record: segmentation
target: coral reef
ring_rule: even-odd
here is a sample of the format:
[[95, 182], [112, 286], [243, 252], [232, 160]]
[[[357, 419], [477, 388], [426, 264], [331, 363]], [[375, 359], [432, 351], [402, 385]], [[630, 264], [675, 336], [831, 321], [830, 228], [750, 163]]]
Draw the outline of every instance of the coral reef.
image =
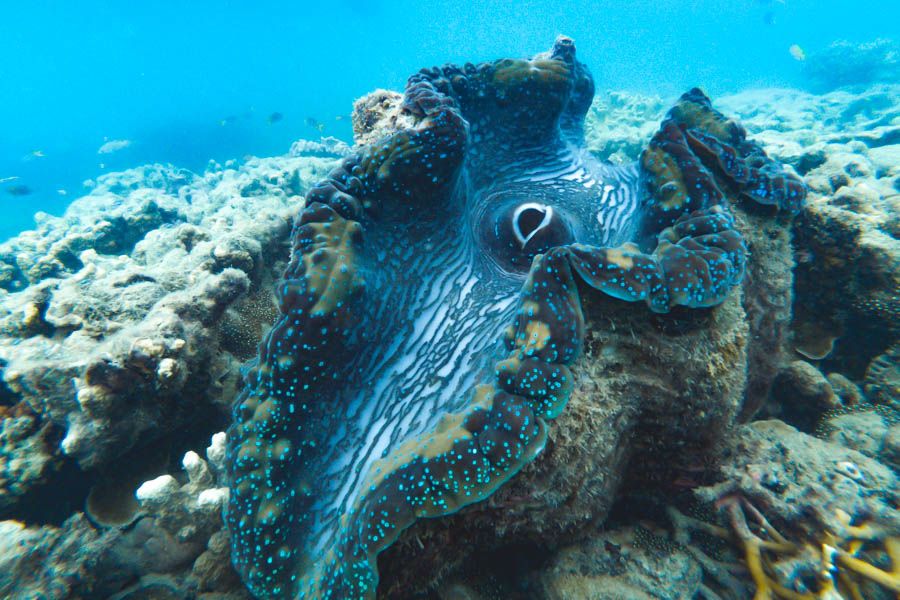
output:
[[224, 458], [224, 432], [213, 436], [212, 443], [206, 452], [209, 463], [194, 452], [188, 452], [181, 461], [186, 475], [184, 483], [167, 474], [143, 483], [135, 492], [139, 507], [128, 522], [113, 527], [93, 525], [82, 513], [74, 514], [59, 526], [28, 526], [12, 520], [0, 522], [0, 592], [4, 597], [61, 599], [82, 597], [141, 598], [198, 598], [244, 600], [248, 598], [229, 563], [227, 535], [222, 530], [221, 509], [228, 490], [217, 486]]
[[[547, 438], [540, 454], [486, 499], [441, 519], [419, 519], [379, 556], [379, 597], [538, 600], [565, 597], [691, 598], [818, 597], [831, 593], [877, 599], [896, 596], [897, 466], [900, 462], [897, 307], [900, 87], [876, 86], [817, 95], [793, 90], [760, 90], [717, 99], [716, 107], [739, 118], [766, 153], [806, 176], [810, 198], [793, 225], [750, 200], [726, 204], [747, 250], [744, 281], [716, 309], [675, 309], [661, 315], [593, 292], [578, 281], [585, 331], [584, 352], [568, 365], [571, 386], [565, 411], [543, 425]], [[240, 370], [280, 310], [273, 289], [290, 251], [290, 224], [311, 186], [353, 152], [339, 141], [297, 142], [286, 156], [211, 166], [201, 175], [157, 164], [103, 177], [60, 218], [39, 215], [37, 228], [0, 245], [0, 514], [0, 564], [0, 597], [248, 599], [250, 595], [231, 563], [232, 541], [219, 512], [226, 495], [224, 434], [217, 434], [204, 459], [191, 452], [226, 424], [228, 409], [247, 373]], [[601, 159], [623, 166], [640, 159], [672, 101], [612, 91], [585, 108], [585, 148]], [[358, 101], [353, 122], [361, 148], [400, 130], [429, 129], [421, 104], [410, 107], [401, 94], [382, 90]], [[429, 186], [399, 162], [380, 180]], [[478, 79], [463, 68], [449, 77], [456, 102], [463, 101], [460, 80]], [[733, 427], [760, 410], [808, 433], [771, 420]], [[513, 60], [504, 76], [508, 84], [526, 86]], [[501, 132], [502, 111], [480, 126]], [[552, 402], [531, 398], [539, 413], [553, 412]], [[338, 215], [347, 208], [344, 195], [332, 195]], [[411, 210], [408, 198], [396, 198], [393, 211]], [[374, 220], [378, 201], [361, 209]], [[430, 140], [392, 146], [399, 152]], [[693, 142], [699, 154], [715, 145]], [[495, 361], [485, 359], [486, 382]]]
[[[900, 299], [900, 207], [900, 86], [880, 85], [856, 92], [838, 91], [817, 95], [795, 90], [753, 90], [720, 99], [718, 106], [737, 117], [774, 158], [794, 167], [810, 186], [809, 199], [792, 226], [796, 284], [793, 294], [759, 294], [760, 307], [744, 302], [749, 316], [755, 313], [770, 323], [751, 324], [754, 340], [762, 333], [769, 339], [759, 347], [750, 377], [759, 376], [759, 384], [749, 386], [747, 416], [766, 401], [767, 383], [794, 359], [817, 361], [828, 376], [839, 375], [863, 390], [869, 385], [866, 373], [888, 375], [896, 361], [889, 352], [898, 342]], [[598, 114], [592, 117], [602, 123], [622, 123], [622, 131], [634, 131], [643, 121], [644, 112], [634, 117], [635, 109], [627, 102], [597, 104]], [[761, 286], [778, 279], [791, 278], [791, 265], [768, 257], [751, 263], [765, 270], [748, 276]], [[791, 243], [783, 230], [772, 228], [755, 243], [749, 239], [751, 253], [768, 252], [773, 245], [779, 248], [772, 258], [782, 255], [781, 249]], [[897, 393], [880, 394], [881, 383], [873, 383], [872, 401], [886, 403]], [[636, 158], [640, 139], [628, 144], [626, 158]], [[588, 147], [594, 152], [605, 154], [605, 141], [601, 138]], [[654, 100], [632, 94], [638, 106], [654, 106]], [[770, 415], [782, 414], [778, 406], [767, 409]], [[748, 231], [758, 231], [766, 226], [762, 223]], [[587, 131], [595, 127], [589, 119]]]
[[767, 145], [774, 156], [795, 166], [810, 186], [810, 200], [794, 224], [798, 261], [795, 312], [798, 350], [811, 359], [828, 358], [835, 369], [860, 379], [869, 361], [896, 341], [900, 292], [897, 267], [899, 245], [897, 211], [900, 177], [897, 149], [900, 138], [900, 87], [878, 87], [857, 95], [841, 92], [818, 96], [790, 91], [776, 92], [776, 100], [762, 109], [749, 109], [762, 95], [761, 91], [730, 98], [725, 105], [742, 117], [749, 130]]
[[[870, 128], [865, 120], [861, 127], [868, 133], [855, 135], [856, 127], [846, 124], [852, 106], [840, 112], [834, 111], [836, 119], [830, 127], [846, 140], [833, 143], [821, 142], [808, 146], [797, 159], [797, 168], [804, 172], [811, 190], [810, 201], [795, 223], [794, 230], [798, 251], [797, 284], [794, 328], [796, 349], [808, 358], [823, 359], [827, 369], [842, 372], [859, 382], [870, 361], [897, 342], [900, 311], [900, 244], [897, 218], [900, 174], [896, 145], [883, 143], [869, 138]], [[854, 102], [869, 100], [880, 102], [890, 94], [896, 106], [898, 90], [873, 93]], [[900, 131], [895, 112], [893, 130]], [[807, 158], [818, 155], [823, 159]]]
[[878, 39], [868, 42], [856, 43], [845, 40], [834, 41], [826, 48], [809, 54], [803, 65], [802, 73], [810, 89], [819, 92], [829, 91], [843, 86], [862, 85], [870, 85], [874, 83], [900, 83], [900, 44], [891, 39]]
[[62, 217], [38, 216], [38, 227], [0, 245], [4, 290], [0, 292], [0, 478], [0, 514], [31, 518], [28, 507], [44, 497], [53, 497], [55, 488], [69, 477], [77, 478], [85, 489], [117, 461], [128, 460], [131, 448], [146, 454], [152, 444], [185, 444], [224, 426], [240, 364], [271, 320], [270, 281], [282, 258], [292, 215], [301, 207], [308, 182], [328, 171], [343, 148], [332, 143], [297, 147], [294, 155], [211, 167], [201, 176], [158, 164], [108, 175], [96, 182], [90, 194], [74, 202]]
[[[898, 484], [896, 473], [884, 465], [853, 450], [846, 449], [803, 434], [779, 421], [758, 421], [737, 431], [726, 449], [718, 469], [722, 483], [696, 490], [698, 498], [714, 504], [723, 515], [724, 529], [671, 511], [676, 530], [685, 535], [688, 530], [698, 530], [736, 542], [758, 598], [888, 598], [900, 591], [900, 550], [897, 546], [900, 533], [900, 514], [897, 510]], [[709, 565], [708, 574], [722, 590], [722, 597], [741, 597], [745, 591], [721, 565], [704, 560], [695, 548], [696, 557]]]

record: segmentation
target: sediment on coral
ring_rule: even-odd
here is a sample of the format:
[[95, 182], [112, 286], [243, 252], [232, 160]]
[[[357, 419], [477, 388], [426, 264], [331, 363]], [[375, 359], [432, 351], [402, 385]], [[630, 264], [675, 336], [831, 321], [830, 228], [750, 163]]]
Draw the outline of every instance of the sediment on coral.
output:
[[[211, 165], [205, 173], [195, 174], [169, 166], [151, 165], [99, 178], [85, 197], [75, 200], [61, 217], [38, 214], [38, 227], [0, 245], [0, 347], [0, 514], [30, 520], [42, 514], [57, 523], [79, 508], [93, 483], [110, 479], [124, 461], [153, 455], [155, 449], [188, 445], [224, 426], [241, 364], [260, 337], [263, 322], [272, 314], [266, 308], [272, 274], [282, 265], [291, 216], [303, 206], [302, 193], [348, 149], [328, 140], [297, 145], [288, 156]], [[51, 504], [65, 508], [55, 512], [31, 509]]]

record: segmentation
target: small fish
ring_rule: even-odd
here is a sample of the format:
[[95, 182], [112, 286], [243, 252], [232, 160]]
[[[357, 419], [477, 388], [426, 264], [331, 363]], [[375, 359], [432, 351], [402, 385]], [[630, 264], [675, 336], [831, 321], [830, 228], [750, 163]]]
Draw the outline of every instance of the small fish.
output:
[[20, 177], [18, 176], [10, 176], [8, 177], [0, 178], [0, 184], [5, 183], [11, 182], [20, 179]]
[[126, 148], [132, 145], [132, 141], [124, 139], [108, 140], [108, 138], [104, 138], [105, 142], [97, 151], [98, 154], [110, 154]]
[[283, 120], [284, 116], [281, 112], [273, 112], [267, 117], [267, 121], [270, 125], [279, 122]]
[[24, 157], [25, 160], [31, 160], [37, 158], [42, 158], [46, 157], [43, 151], [39, 149], [35, 149], [37, 150], [32, 150], [29, 154]]
[[340, 121], [345, 120], [343, 119], [348, 118], [344, 116], [346, 115], [337, 115], [335, 118], [335, 120]]
[[21, 185], [16, 185], [6, 188], [7, 193], [13, 196], [20, 197], [29, 195], [33, 192], [28, 186], [19, 184]]
[[313, 117], [306, 117], [305, 122], [306, 125], [317, 130], [321, 133], [325, 130], [325, 125]]
[[105, 163], [98, 163], [98, 167], [101, 169], [105, 169], [106, 167]]
[[220, 126], [223, 126], [232, 125], [237, 122], [238, 118], [238, 117], [234, 115], [230, 115], [219, 121]]
[[789, 49], [790, 54], [795, 60], [800, 61], [805, 61], [806, 57], [805, 51], [797, 44], [793, 44]]
[[319, 125], [319, 121], [313, 117], [305, 117], [304, 122], [307, 126], [315, 128]]
[[57, 194], [61, 196], [67, 196], [68, 194], [67, 190], [66, 190], [62, 188], [56, 190]]

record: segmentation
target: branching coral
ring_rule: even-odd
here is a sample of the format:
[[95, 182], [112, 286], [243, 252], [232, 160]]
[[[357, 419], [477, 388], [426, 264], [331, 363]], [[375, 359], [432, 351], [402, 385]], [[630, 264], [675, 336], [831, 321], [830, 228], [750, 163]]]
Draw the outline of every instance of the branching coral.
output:
[[[771, 598], [783, 598], [789, 600], [828, 600], [838, 598], [863, 599], [861, 585], [866, 579], [894, 593], [900, 593], [900, 539], [869, 523], [852, 525], [850, 516], [841, 510], [836, 516], [845, 524], [844, 532], [823, 531], [818, 539], [792, 541], [778, 531], [755, 506], [742, 496], [730, 496], [722, 499], [719, 506], [726, 516], [731, 532], [743, 548], [744, 562], [756, 587], [754, 600], [767, 600]], [[784, 564], [793, 565], [801, 564], [816, 576], [812, 583], [806, 578], [798, 577], [795, 569], [785, 574]], [[873, 550], [883, 550], [888, 556], [890, 566], [886, 571], [874, 565]], [[706, 531], [721, 535], [725, 533], [720, 528], [705, 527]], [[784, 578], [794, 579], [785, 583]], [[784, 584], [791, 583], [794, 589]]]

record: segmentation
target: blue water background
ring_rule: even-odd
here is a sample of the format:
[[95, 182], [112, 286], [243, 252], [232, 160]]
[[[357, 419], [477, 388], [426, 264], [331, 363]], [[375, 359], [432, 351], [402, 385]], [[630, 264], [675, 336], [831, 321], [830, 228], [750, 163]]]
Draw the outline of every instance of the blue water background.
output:
[[[523, 0], [484, 2], [372, 1], [153, 1], [145, 2], [4, 0], [0, 26], [0, 178], [18, 176], [18, 181], [0, 184], [0, 240], [32, 225], [36, 210], [60, 214], [68, 202], [86, 192], [81, 182], [104, 172], [157, 161], [202, 171], [208, 161], [285, 153], [293, 139], [320, 137], [309, 117], [324, 125], [324, 134], [350, 139], [349, 112], [353, 99], [379, 86], [401, 90], [407, 76], [423, 66], [526, 55], [545, 50], [560, 32], [575, 38], [580, 58], [591, 66], [600, 90], [619, 89], [671, 95], [698, 84], [714, 96], [750, 87], [799, 85], [800, 64], [787, 50], [795, 43], [809, 53], [840, 39], [859, 41], [900, 35], [900, 1], [788, 0], [564, 2]], [[105, 140], [130, 139], [132, 146], [111, 154], [97, 154]], [[23, 197], [6, 193], [9, 185], [26, 185], [33, 193]], [[282, 113], [282, 121], [268, 123], [273, 112]]]

